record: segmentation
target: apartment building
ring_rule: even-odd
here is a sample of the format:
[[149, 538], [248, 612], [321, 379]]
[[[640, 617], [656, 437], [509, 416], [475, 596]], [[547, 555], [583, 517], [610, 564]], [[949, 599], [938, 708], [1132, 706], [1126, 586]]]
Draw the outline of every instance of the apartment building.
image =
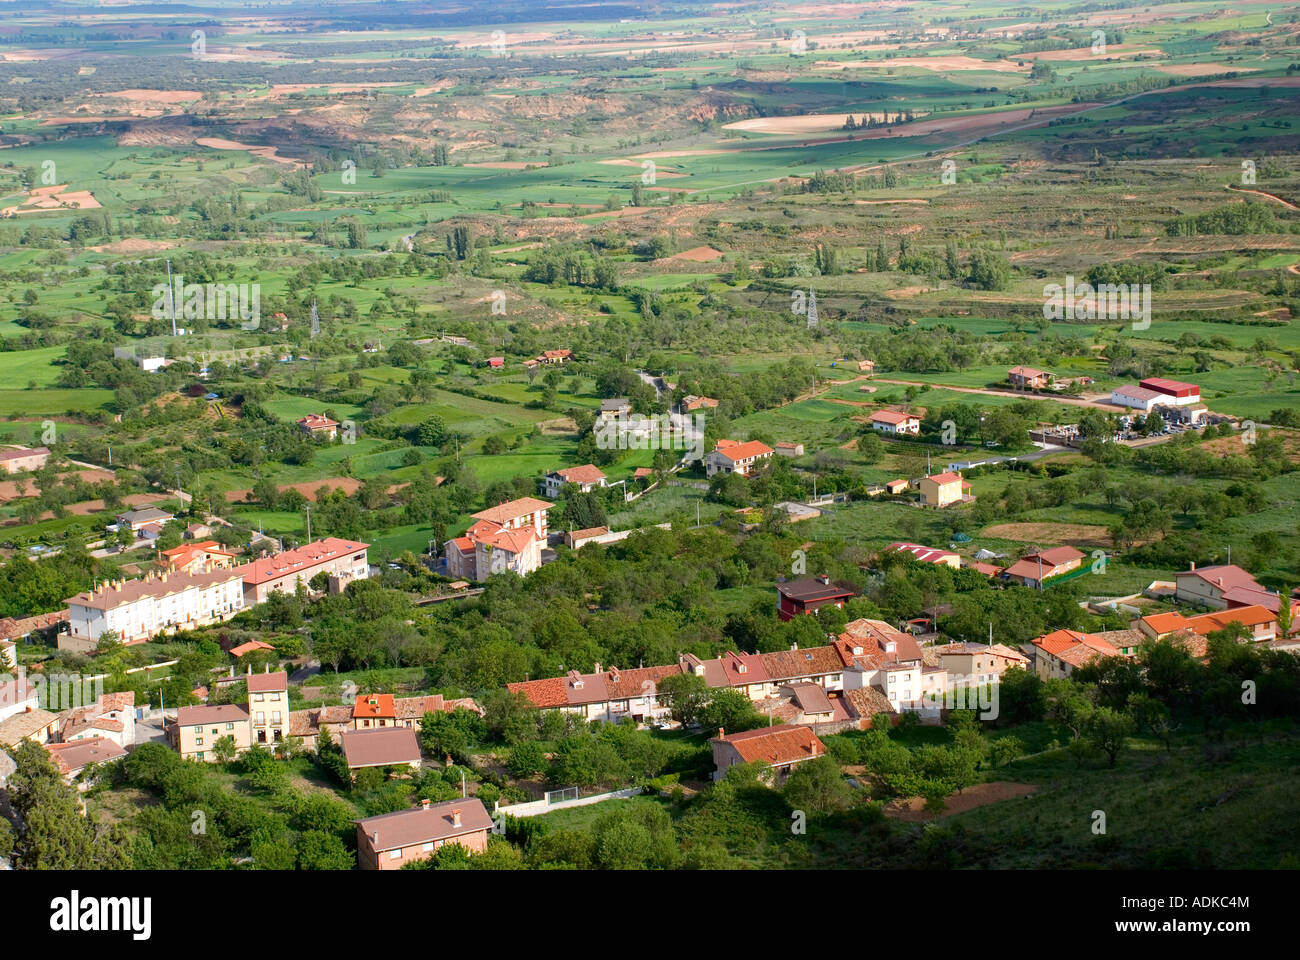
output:
[[346, 583], [367, 577], [369, 568], [367, 556], [368, 544], [339, 538], [328, 537], [302, 546], [251, 562], [238, 568], [243, 578], [244, 605], [250, 607], [266, 601], [276, 590], [290, 595], [295, 592], [300, 582], [305, 586], [317, 575], [323, 573]]
[[149, 573], [143, 579], [107, 581], [88, 592], [68, 598], [69, 631], [66, 637], [72, 648], [93, 649], [105, 632], [116, 633], [125, 644], [142, 643], [162, 632], [186, 629], [227, 620], [242, 610], [246, 604], [242, 568], [207, 570], [192, 573], [176, 572]]

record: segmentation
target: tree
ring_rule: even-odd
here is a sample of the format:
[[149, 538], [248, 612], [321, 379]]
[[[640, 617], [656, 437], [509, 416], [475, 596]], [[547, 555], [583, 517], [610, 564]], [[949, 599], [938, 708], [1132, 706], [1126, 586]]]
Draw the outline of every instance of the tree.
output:
[[671, 718], [685, 726], [695, 725], [699, 720], [702, 712], [709, 699], [710, 694], [708, 685], [704, 678], [691, 673], [667, 675], [656, 683], [657, 700], [669, 708]]
[[227, 763], [233, 760], [237, 754], [237, 747], [234, 735], [228, 734], [216, 739], [212, 745], [212, 751], [214, 756], [219, 762]]
[[308, 830], [301, 835], [297, 845], [299, 870], [350, 870], [356, 867], [354, 855], [347, 849], [337, 835], [319, 830]]
[[20, 869], [72, 870], [130, 869], [129, 843], [118, 829], [107, 830], [89, 820], [81, 813], [78, 791], [63, 780], [44, 748], [31, 741], [25, 740], [8, 751], [14, 760], [15, 770], [8, 780], [9, 800], [21, 826], [13, 840], [14, 866]]
[[844, 779], [836, 762], [827, 755], [796, 765], [783, 789], [786, 800], [792, 808], [812, 814], [823, 814], [845, 809], [853, 802], [853, 790]]
[[708, 730], [722, 728], [734, 733], [755, 728], [766, 720], [755, 711], [752, 700], [743, 691], [732, 689], [720, 689], [715, 692], [701, 713], [700, 720]]
[[522, 780], [541, 772], [546, 767], [546, 760], [544, 752], [540, 744], [536, 741], [526, 741], [515, 746], [511, 751], [506, 767], [512, 775]]
[[1132, 716], [1109, 707], [1099, 707], [1091, 715], [1087, 724], [1087, 737], [1089, 742], [1107, 755], [1110, 767], [1115, 767], [1119, 752], [1124, 748], [1127, 738], [1133, 734], [1136, 725]]
[[1089, 721], [1095, 709], [1093, 702], [1080, 686], [1073, 681], [1065, 678], [1054, 678], [1046, 681], [1044, 694], [1047, 718], [1062, 725], [1068, 729], [1074, 741], [1078, 741], [1087, 729]]

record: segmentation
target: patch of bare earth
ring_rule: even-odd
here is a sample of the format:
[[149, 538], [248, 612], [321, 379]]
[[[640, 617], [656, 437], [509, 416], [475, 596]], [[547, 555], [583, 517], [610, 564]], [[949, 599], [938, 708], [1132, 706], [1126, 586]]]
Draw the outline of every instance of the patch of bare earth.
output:
[[982, 535], [992, 538], [1028, 542], [1065, 543], [1092, 546], [1109, 546], [1112, 542], [1107, 528], [1099, 525], [1052, 523], [1037, 523], [1023, 522], [998, 524], [983, 528]]
[[890, 801], [884, 808], [884, 815], [892, 819], [913, 822], [923, 822], [969, 811], [990, 804], [1029, 796], [1036, 792], [1038, 786], [1009, 782], [990, 782], [975, 785], [945, 799], [943, 812], [939, 813], [926, 812], [924, 798], [917, 797]]

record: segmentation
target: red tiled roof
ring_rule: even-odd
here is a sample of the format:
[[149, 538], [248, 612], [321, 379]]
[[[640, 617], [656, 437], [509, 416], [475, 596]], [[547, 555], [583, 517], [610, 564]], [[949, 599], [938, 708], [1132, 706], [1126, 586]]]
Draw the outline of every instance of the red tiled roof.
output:
[[234, 657], [239, 658], [249, 653], [259, 650], [274, 650], [274, 646], [259, 640], [251, 640], [232, 648], [229, 652]]
[[929, 476], [925, 478], [941, 485], [945, 485], [955, 482], [960, 482], [962, 479], [959, 474], [952, 472], [946, 472]]
[[70, 742], [44, 745], [55, 765], [64, 776], [74, 774], [92, 763], [104, 763], [126, 756], [126, 751], [114, 741], [99, 736]]
[[248, 675], [246, 685], [248, 693], [258, 693], [286, 691], [288, 683], [287, 673], [282, 671]]
[[[449, 839], [493, 829], [493, 822], [482, 802], [475, 798], [461, 798], [355, 821], [375, 852], [384, 852], [400, 848]], [[455, 811], [460, 813], [461, 825], [455, 827]]]
[[593, 464], [587, 464], [555, 471], [556, 475], [560, 476], [565, 482], [578, 483], [596, 483], [606, 478], [606, 474]]
[[245, 585], [257, 585], [309, 570], [344, 555], [368, 549], [369, 544], [332, 537], [328, 537], [272, 556], [252, 561], [240, 568]]
[[904, 413], [894, 411], [884, 410], [873, 412], [870, 416], [872, 421], [889, 423], [897, 425], [905, 423], [909, 421], [918, 419], [914, 414]]
[[765, 444], [759, 441], [736, 442], [728, 440], [726, 446], [720, 441], [715, 451], [733, 462], [770, 455], [775, 452]]
[[247, 722], [249, 718], [247, 706], [232, 704], [227, 705], [191, 706], [179, 708], [177, 712], [177, 725], [182, 726], [201, 725], [231, 722]]
[[520, 517], [542, 510], [549, 510], [554, 504], [536, 498], [525, 497], [492, 507], [472, 515], [475, 519], [484, 520], [501, 525]]
[[412, 728], [392, 727], [366, 730], [343, 731], [339, 737], [346, 761], [350, 769], [363, 767], [408, 764], [419, 760], [421, 756], [416, 733]]
[[745, 763], [761, 762], [771, 765], [788, 763], [824, 755], [827, 750], [820, 739], [806, 726], [778, 725], [713, 738], [712, 742], [724, 742], [733, 746]]
[[325, 429], [339, 426], [338, 422], [330, 418], [323, 415], [313, 414], [309, 414], [297, 421], [299, 425], [311, 430]]
[[1086, 554], [1070, 546], [1062, 546], [1041, 551], [1026, 558], [1041, 557], [1045, 564], [1058, 565], [1078, 559], [1082, 559]]
[[368, 718], [395, 718], [396, 714], [393, 694], [369, 694], [364, 696], [358, 696], [353, 705], [352, 716], [359, 719]]
[[568, 704], [568, 699], [565, 692], [565, 677], [549, 678], [507, 684], [507, 689], [512, 693], [522, 693], [538, 708], [560, 707]]

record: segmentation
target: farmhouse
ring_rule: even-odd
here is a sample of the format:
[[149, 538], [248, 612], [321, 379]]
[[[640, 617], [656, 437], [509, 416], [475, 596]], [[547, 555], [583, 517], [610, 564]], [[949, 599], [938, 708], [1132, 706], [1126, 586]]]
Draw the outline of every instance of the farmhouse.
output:
[[969, 483], [961, 478], [960, 473], [946, 472], [940, 474], [923, 477], [918, 482], [920, 493], [920, 501], [923, 505], [941, 508], [957, 503], [967, 503], [974, 502], [975, 498], [965, 493], [970, 487]]
[[166, 523], [174, 519], [174, 515], [166, 511], [153, 507], [149, 507], [141, 509], [128, 511], [116, 516], [116, 529], [128, 528], [139, 537], [156, 538]]
[[367, 556], [368, 544], [332, 537], [328, 537], [275, 555], [259, 559], [237, 568], [243, 575], [244, 605], [250, 607], [265, 601], [276, 591], [292, 595], [300, 582], [305, 586], [318, 574], [324, 573], [345, 582], [367, 578], [369, 569]]
[[677, 412], [683, 414], [692, 412], [701, 409], [716, 408], [719, 404], [719, 400], [705, 396], [687, 395], [682, 398], [678, 406]]
[[606, 399], [601, 401], [599, 414], [601, 419], [623, 419], [629, 416], [631, 412], [631, 403], [625, 398], [617, 398], [613, 399]]
[[1039, 390], [1047, 387], [1052, 377], [1051, 373], [1026, 366], [1015, 366], [1008, 371], [1008, 380], [1013, 387], [1024, 390], [1025, 389]]
[[896, 479], [885, 484], [885, 490], [890, 495], [899, 495], [906, 492], [910, 489], [910, 482], [905, 479]]
[[32, 449], [17, 449], [0, 451], [0, 464], [7, 474], [36, 471], [45, 465], [50, 455], [50, 450], [44, 446]]
[[920, 428], [920, 419], [914, 415], [895, 411], [884, 410], [875, 412], [870, 415], [870, 423], [873, 430], [892, 435], [918, 435]]
[[718, 441], [716, 448], [705, 457], [706, 475], [711, 477], [719, 473], [729, 474], [734, 473], [743, 476], [748, 476], [764, 461], [771, 457], [775, 451], [760, 441], [740, 442], [722, 439]]
[[1058, 576], [1079, 568], [1085, 555], [1075, 548], [1066, 546], [1036, 552], [1024, 557], [1001, 572], [1002, 578], [1028, 587], [1035, 588], [1048, 579]]
[[1175, 595], [1178, 602], [1210, 607], [1216, 609], [1224, 609], [1230, 606], [1229, 594], [1263, 590], [1250, 573], [1236, 565], [1230, 564], [1197, 568], [1194, 562], [1188, 571], [1175, 573], [1176, 591]]
[[723, 728], [711, 742], [715, 769], [712, 776], [714, 780], [722, 780], [730, 767], [737, 764], [764, 763], [768, 769], [764, 779], [777, 785], [783, 784], [797, 764], [822, 756], [826, 753], [826, 745], [806, 726], [783, 724], [727, 735]]
[[539, 355], [536, 359], [539, 363], [551, 365], [561, 365], [572, 359], [572, 351], [568, 349], [561, 349], [557, 350], [548, 350]]
[[475, 798], [464, 798], [435, 803], [425, 798], [417, 808], [357, 820], [357, 862], [361, 870], [397, 870], [409, 862], [430, 858], [445, 844], [459, 844], [469, 852], [481, 853], [487, 849], [488, 833], [493, 827], [493, 822], [482, 802]]
[[790, 441], [778, 441], [775, 446], [774, 451], [777, 455], [786, 457], [795, 458], [803, 456], [805, 452], [804, 444]]
[[332, 441], [337, 437], [338, 422], [322, 414], [308, 414], [296, 422], [302, 432], [314, 438], [322, 438]]
[[778, 600], [778, 614], [781, 620], [786, 621], [798, 616], [811, 614], [826, 606], [833, 606], [842, 610], [845, 602], [855, 594], [853, 590], [831, 584], [829, 577], [823, 575], [813, 579], [803, 579], [777, 584]]
[[874, 360], [866, 359], [858, 361], [858, 368], [859, 372], [864, 372], [870, 374], [874, 373], [876, 364]]
[[584, 465], [558, 470], [547, 474], [543, 479], [544, 495], [553, 498], [557, 497], [565, 484], [575, 484], [581, 492], [586, 493], [597, 487], [606, 487], [607, 476], [593, 464]]

